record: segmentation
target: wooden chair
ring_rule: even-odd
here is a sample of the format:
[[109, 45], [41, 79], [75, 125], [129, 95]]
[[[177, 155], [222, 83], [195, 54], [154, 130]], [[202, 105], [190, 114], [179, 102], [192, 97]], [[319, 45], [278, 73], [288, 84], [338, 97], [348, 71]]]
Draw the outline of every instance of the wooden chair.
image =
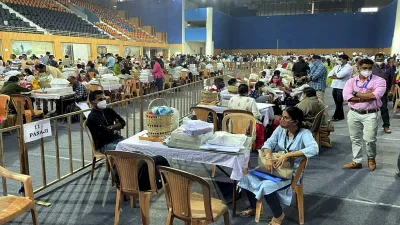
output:
[[85, 130], [87, 134], [91, 145], [92, 151], [92, 157], [91, 176], [91, 180], [93, 180], [94, 172], [96, 161], [98, 159], [106, 159], [106, 163], [107, 171], [110, 171], [110, 164], [107, 159], [106, 155], [97, 150], [94, 144], [94, 141], [89, 128], [87, 127], [86, 122], [85, 120], [83, 123], [83, 127]]
[[213, 109], [205, 108], [207, 107], [194, 106], [189, 109], [196, 115], [197, 119], [203, 121], [208, 122], [208, 118], [210, 113], [213, 119], [214, 128], [214, 132], [216, 132], [218, 129], [217, 114]]
[[318, 147], [319, 151], [321, 147], [320, 140], [320, 129], [321, 125], [324, 115], [324, 113], [327, 108], [328, 107], [326, 107], [317, 114], [312, 125], [310, 129], [316, 142], [318, 143]]
[[[132, 87], [134, 82], [133, 79], [129, 79], [125, 81], [123, 93], [122, 91], [121, 95], [121, 99], [123, 102], [126, 98], [130, 99], [128, 98], [133, 98], [133, 91]], [[125, 102], [122, 104], [125, 105]]]
[[400, 102], [400, 87], [396, 85], [395, 88], [395, 100], [396, 98], [393, 108], [393, 113], [396, 113], [398, 106]]
[[210, 75], [209, 73], [210, 73], [208, 69], [204, 69], [202, 70], [203, 74], [203, 79], [207, 79], [211, 76]]
[[14, 196], [12, 195], [0, 197], [0, 224], [4, 224], [9, 222], [13, 220], [19, 216], [19, 215], [23, 214], [28, 210], [30, 210], [32, 218], [33, 224], [36, 225], [38, 224], [33, 191], [32, 180], [31, 176], [16, 173], [9, 171], [4, 168], [0, 166], [0, 176], [10, 179], [18, 181], [23, 183], [25, 196], [24, 197], [20, 196]]
[[181, 72], [181, 84], [183, 85], [184, 84], [188, 84], [189, 80], [188, 79], [188, 73], [186, 72]]
[[[302, 157], [302, 159], [296, 172], [294, 177], [292, 179], [291, 186], [292, 190], [296, 195], [297, 206], [299, 218], [299, 224], [302, 225], [304, 224], [304, 204], [303, 183], [303, 178], [302, 176], [304, 173], [308, 160], [306, 157]], [[260, 218], [262, 207], [262, 200], [258, 200], [256, 204], [256, 209], [255, 222], [258, 223]]]
[[[204, 225], [213, 223], [218, 220], [223, 216], [225, 225], [230, 225], [229, 212], [228, 207], [220, 200], [211, 198], [211, 190], [210, 185], [207, 181], [200, 177], [183, 171], [167, 167], [158, 166], [158, 168], [161, 174], [162, 181], [165, 192], [166, 199], [168, 210], [167, 225], [172, 225], [175, 218], [182, 220], [187, 224]], [[194, 183], [200, 184], [202, 188], [202, 194], [193, 192], [191, 190]]]
[[253, 116], [253, 113], [245, 110], [229, 109], [225, 110], [224, 110], [223, 114], [224, 118], [225, 116], [233, 113], [241, 113]]
[[137, 98], [139, 95], [140, 97], [140, 89], [143, 87], [139, 86], [142, 84], [137, 80], [135, 79], [133, 80], [132, 93], [135, 93]]
[[[150, 225], [150, 201], [151, 197], [159, 192], [157, 188], [156, 183], [155, 172], [156, 174], [155, 164], [152, 158], [143, 154], [121, 151], [106, 151], [106, 155], [109, 160], [113, 166], [115, 165], [118, 171], [119, 179], [120, 183], [117, 192], [115, 211], [115, 216], [114, 225], [117, 225], [119, 221], [121, 200], [121, 196], [124, 195], [130, 196], [131, 206], [134, 207], [135, 205], [135, 197], [139, 196], [140, 208], [142, 220], [143, 225]], [[138, 165], [142, 160], [147, 164], [151, 189], [147, 191], [140, 191], [138, 181]]]
[[8, 112], [9, 108], [10, 96], [6, 95], [4, 95], [0, 94], [0, 119], [5, 123], [8, 118]]
[[[32, 116], [39, 117], [39, 116], [43, 117], [44, 115], [43, 111], [41, 110], [34, 110], [31, 99], [29, 97], [22, 95], [10, 95], [11, 99], [16, 110], [18, 113], [19, 108], [18, 107], [18, 102], [20, 102], [21, 106], [21, 114], [25, 116], [25, 120], [27, 124], [28, 123], [32, 122]], [[26, 111], [25, 107], [29, 108]]]
[[89, 81], [95, 78], [95, 74], [96, 73], [92, 72], [87, 73], [89, 74]]
[[173, 85], [173, 79], [172, 75], [168, 74], [167, 73], [164, 77], [163, 90], [167, 89], [166, 88], [166, 84], [168, 84], [169, 89], [171, 89]]

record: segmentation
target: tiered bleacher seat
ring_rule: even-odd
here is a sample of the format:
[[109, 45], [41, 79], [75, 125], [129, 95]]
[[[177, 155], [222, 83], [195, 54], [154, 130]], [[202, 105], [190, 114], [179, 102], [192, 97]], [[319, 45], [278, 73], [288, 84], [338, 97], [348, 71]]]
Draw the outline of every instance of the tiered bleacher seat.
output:
[[85, 8], [91, 11], [97, 16], [104, 22], [108, 24], [120, 32], [137, 41], [146, 42], [159, 42], [158, 40], [142, 30], [119, 16], [113, 11], [104, 7], [101, 4], [89, 3], [82, 0], [72, 0], [68, 1], [64, 0], [56, 0], [59, 2], [67, 5], [72, 3]]
[[[24, 16], [36, 24], [45, 29], [51, 31], [49, 33], [74, 35], [78, 34], [103, 35], [101, 31], [92, 25], [88, 23], [74, 14], [68, 11], [53, 1], [49, 0], [39, 0], [41, 1], [33, 0], [5, 0], [5, 3], [10, 7]], [[69, 32], [76, 32], [76, 34], [72, 34]]]
[[[10, 13], [8, 9], [6, 9], [0, 8], [0, 30], [7, 31], [19, 31], [15, 28], [18, 28], [30, 33], [44, 33], [42, 32], [37, 31], [35, 27], [31, 27], [30, 24], [17, 17], [15, 13]], [[26, 29], [26, 28], [30, 28], [31, 29]]]
[[98, 27], [106, 32], [112, 36], [120, 40], [127, 40], [127, 38], [119, 33], [117, 33], [117, 32], [106, 25], [101, 23], [94, 23], [94, 25], [98, 26]]

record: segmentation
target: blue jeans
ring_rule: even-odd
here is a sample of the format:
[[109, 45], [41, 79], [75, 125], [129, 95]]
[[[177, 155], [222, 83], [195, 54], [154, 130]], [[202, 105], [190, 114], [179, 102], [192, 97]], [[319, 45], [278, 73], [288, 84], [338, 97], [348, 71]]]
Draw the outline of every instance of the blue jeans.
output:
[[158, 89], [158, 91], [162, 91], [163, 89], [163, 78], [158, 78], [155, 80], [155, 84]]
[[116, 148], [119, 142], [123, 141], [125, 139], [122, 137], [119, 138], [111, 142], [106, 144], [101, 148], [100, 147], [100, 152], [105, 153], [105, 151], [110, 150], [116, 150]]

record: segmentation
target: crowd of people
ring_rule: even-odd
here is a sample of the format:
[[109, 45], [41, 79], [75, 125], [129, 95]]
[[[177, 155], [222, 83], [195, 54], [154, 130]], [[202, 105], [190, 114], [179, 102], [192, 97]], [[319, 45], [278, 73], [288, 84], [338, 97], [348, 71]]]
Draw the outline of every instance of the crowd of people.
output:
[[[183, 72], [187, 72], [190, 81], [196, 76], [202, 76], [204, 69], [213, 74], [223, 72], [229, 62], [239, 66], [244, 63], [251, 63], [252, 71], [246, 82], [240, 77], [233, 77], [226, 82], [221, 76], [214, 79], [214, 87], [220, 94], [222, 100], [224, 94], [237, 94], [229, 99], [228, 108], [249, 111], [257, 119], [256, 134], [256, 146], [265, 156], [265, 168], [271, 171], [288, 161], [294, 160], [296, 169], [300, 156], [309, 158], [319, 153], [319, 147], [310, 130], [318, 114], [323, 111], [325, 115], [321, 127], [329, 133], [333, 122], [347, 119], [352, 147], [353, 160], [342, 167], [346, 169], [361, 169], [363, 156], [362, 150], [365, 143], [368, 162], [368, 169], [372, 171], [376, 169], [376, 148], [379, 112], [383, 121], [383, 132], [391, 134], [388, 103], [393, 96], [394, 86], [398, 84], [399, 66], [400, 55], [387, 56], [381, 53], [371, 56], [360, 54], [353, 54], [352, 58], [343, 53], [324, 55], [297, 56], [293, 53], [282, 56], [275, 56], [271, 54], [223, 54], [215, 56], [187, 55], [176, 55], [164, 61], [163, 57], [150, 58], [146, 56], [136, 58], [129, 56], [125, 58], [109, 53], [86, 63], [81, 60], [75, 62], [67, 55], [63, 60], [55, 61], [55, 57], [48, 52], [42, 57], [21, 55], [17, 61], [15, 54], [10, 55], [10, 60], [4, 62], [0, 56], [0, 68], [5, 75], [10, 71], [18, 71], [15, 75], [9, 76], [0, 91], [1, 94], [11, 95], [24, 93], [40, 88], [40, 79], [56, 78], [68, 80], [74, 90], [76, 103], [89, 100], [92, 110], [87, 119], [87, 124], [92, 134], [96, 148], [102, 151], [115, 149], [117, 144], [123, 139], [118, 133], [125, 125], [125, 120], [112, 109], [108, 108], [104, 92], [99, 90], [88, 93], [83, 83], [88, 82], [100, 74], [99, 68], [105, 66], [107, 72], [124, 79], [131, 77], [137, 72], [150, 69], [155, 78], [154, 82], [159, 91], [163, 90], [165, 75], [170, 73], [177, 81]], [[282, 224], [285, 216], [280, 203], [291, 204], [290, 180], [275, 182], [263, 179], [252, 174], [246, 174], [238, 184], [246, 191], [251, 206], [240, 214], [244, 217], [256, 214], [256, 200], [264, 197], [274, 216], [270, 224], [275, 225]], [[265, 128], [261, 122], [263, 116], [257, 107], [257, 103], [274, 103], [275, 118]], [[332, 94], [335, 104], [335, 110], [332, 118], [327, 118], [326, 108], [324, 101], [327, 85], [332, 88]], [[73, 68], [75, 73], [66, 77], [62, 72], [63, 68]], [[345, 117], [343, 105], [346, 100], [350, 110]], [[273, 152], [283, 152], [278, 160], [273, 160]], [[260, 71], [253, 65], [258, 62], [263, 62], [264, 66]], [[283, 97], [278, 94], [283, 92]]]

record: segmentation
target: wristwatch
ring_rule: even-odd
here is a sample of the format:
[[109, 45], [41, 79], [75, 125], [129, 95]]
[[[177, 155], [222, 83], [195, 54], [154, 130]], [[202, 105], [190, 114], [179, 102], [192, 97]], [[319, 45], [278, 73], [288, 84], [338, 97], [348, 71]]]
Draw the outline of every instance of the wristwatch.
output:
[[359, 92], [353, 91], [352, 94], [355, 98], [356, 96], [358, 93]]

